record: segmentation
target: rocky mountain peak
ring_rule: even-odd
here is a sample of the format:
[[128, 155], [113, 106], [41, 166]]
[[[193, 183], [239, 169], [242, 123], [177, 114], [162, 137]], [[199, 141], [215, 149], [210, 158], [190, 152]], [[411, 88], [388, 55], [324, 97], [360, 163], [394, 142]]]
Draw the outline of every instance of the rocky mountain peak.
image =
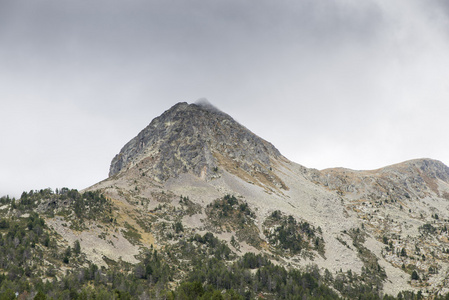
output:
[[259, 137], [237, 122], [230, 116], [216, 108], [203, 98], [194, 104], [178, 103], [155, 119], [133, 139], [126, 144], [114, 158], [111, 163], [109, 175], [113, 176], [122, 172], [136, 167], [148, 176], [158, 181], [163, 181], [181, 174], [189, 172], [206, 180], [219, 176], [220, 170], [225, 170], [238, 176], [248, 181], [248, 177], [255, 177], [279, 187], [283, 185], [277, 177], [272, 173], [273, 163], [282, 157], [280, 153], [273, 145]]

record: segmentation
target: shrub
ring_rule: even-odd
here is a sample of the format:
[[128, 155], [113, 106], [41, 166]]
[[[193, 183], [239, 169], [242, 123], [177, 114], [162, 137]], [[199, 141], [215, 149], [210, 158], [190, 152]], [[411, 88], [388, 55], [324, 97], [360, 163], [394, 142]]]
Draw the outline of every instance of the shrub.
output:
[[411, 278], [413, 280], [419, 280], [420, 279], [418, 274], [415, 269], [412, 273]]

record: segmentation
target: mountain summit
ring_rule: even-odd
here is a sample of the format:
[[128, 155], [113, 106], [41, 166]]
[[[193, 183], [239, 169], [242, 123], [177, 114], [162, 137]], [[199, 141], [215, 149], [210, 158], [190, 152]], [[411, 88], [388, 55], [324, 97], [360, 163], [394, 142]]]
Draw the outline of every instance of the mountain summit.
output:
[[109, 176], [113, 176], [127, 170], [137, 167], [158, 182], [163, 182], [170, 178], [176, 177], [183, 173], [191, 173], [205, 180], [219, 176], [219, 170], [223, 169], [244, 179], [254, 178], [258, 181], [268, 182], [281, 188], [283, 184], [272, 171], [277, 160], [284, 159], [280, 153], [273, 145], [259, 137], [237, 122], [233, 118], [214, 107], [204, 98], [193, 104], [179, 103], [175, 105], [154, 120], [134, 138], [125, 145], [112, 161], [110, 168]]
[[[201, 244], [198, 234], [214, 234], [239, 256], [249, 252], [257, 252], [276, 259], [280, 265], [301, 269], [315, 265], [321, 274], [328, 274], [328, 283], [346, 297], [355, 299], [355, 291], [366, 290], [376, 294], [386, 293], [396, 295], [400, 290], [416, 291], [425, 289], [427, 295], [449, 293], [449, 232], [448, 228], [449, 168], [441, 162], [429, 159], [416, 159], [374, 170], [358, 171], [341, 168], [318, 170], [307, 168], [285, 158], [273, 145], [259, 137], [202, 98], [194, 104], [178, 103], [156, 118], [134, 138], [125, 145], [112, 161], [109, 178], [88, 189], [101, 192], [114, 202], [118, 223], [128, 229], [131, 222], [141, 237], [141, 243], [147, 247], [170, 248], [179, 239], [179, 250], [194, 240]], [[106, 244], [101, 252], [98, 246], [91, 256], [100, 263], [102, 255], [111, 256]], [[97, 244], [104, 242], [96, 239]]]

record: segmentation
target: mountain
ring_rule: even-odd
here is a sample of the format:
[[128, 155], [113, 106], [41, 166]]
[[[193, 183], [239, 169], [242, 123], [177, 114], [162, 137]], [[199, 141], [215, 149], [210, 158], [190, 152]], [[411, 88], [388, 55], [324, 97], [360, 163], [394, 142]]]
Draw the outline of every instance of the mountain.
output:
[[183, 173], [189, 172], [204, 179], [209, 179], [217, 177], [217, 168], [223, 166], [229, 171], [241, 178], [257, 177], [261, 181], [282, 187], [282, 183], [271, 170], [273, 163], [283, 158], [277, 149], [271, 144], [255, 135], [234, 120], [228, 115], [220, 111], [208, 103], [203, 102], [196, 104], [178, 103], [159, 117], [155, 118], [148, 126], [122, 148], [119, 154], [113, 158], [108, 176], [112, 176], [136, 166], [152, 177], [155, 181], [162, 182], [170, 178], [176, 177]]
[[[341, 168], [319, 170], [307, 168], [287, 159], [273, 146], [206, 101], [191, 104], [178, 103], [155, 119], [134, 138], [129, 141], [112, 160], [108, 178], [80, 192], [64, 189], [54, 192], [46, 190], [26, 193], [16, 202], [2, 198], [4, 216], [11, 223], [36, 213], [45, 223], [43, 234], [56, 237], [53, 251], [40, 252], [39, 239], [34, 250], [44, 263], [41, 271], [62, 278], [68, 278], [64, 273], [80, 274], [81, 266], [91, 266], [82, 274], [90, 274], [93, 265], [102, 270], [90, 280], [109, 291], [108, 280], [129, 274], [121, 283], [114, 282], [112, 286], [118, 291], [126, 291], [138, 297], [187, 299], [180, 296], [195, 290], [207, 299], [214, 293], [227, 300], [235, 297], [278, 299], [312, 298], [333, 299], [340, 296], [351, 299], [381, 297], [387, 294], [406, 299], [441, 296], [449, 293], [449, 240], [447, 224], [449, 220], [449, 168], [439, 161], [428, 159], [416, 159], [376, 170], [358, 171]], [[78, 249], [77, 256], [67, 256], [67, 249], [76, 245]], [[63, 259], [61, 271], [57, 271], [55, 258]], [[126, 289], [137, 284], [141, 289]]]
[[[122, 149], [112, 161], [110, 171], [111, 178], [93, 187], [117, 199], [138, 199], [148, 201], [148, 208], [142, 207], [151, 211], [160, 201], [156, 195], [166, 192], [170, 197], [165, 201], [175, 207], [179, 205], [178, 197], [182, 195], [201, 207], [203, 211], [182, 218], [182, 225], [197, 232], [211, 230], [220, 238], [229, 243], [236, 230], [224, 230], [211, 227], [206, 207], [227, 194], [235, 196], [248, 204], [255, 214], [254, 222], [256, 237], [241, 237], [238, 241], [241, 245], [242, 253], [246, 251], [277, 253], [285, 263], [302, 267], [315, 264], [323, 270], [327, 269], [333, 274], [344, 273], [350, 270], [356, 274], [364, 274], [374, 266], [380, 270], [376, 283], [383, 292], [394, 294], [403, 289], [417, 291], [424, 287], [429, 292], [445, 291], [448, 264], [446, 250], [447, 231], [442, 231], [449, 216], [447, 212], [449, 191], [449, 168], [440, 162], [428, 159], [419, 159], [371, 171], [356, 171], [345, 169], [329, 169], [320, 171], [304, 167], [288, 160], [273, 145], [254, 134], [227, 115], [209, 104], [195, 104], [179, 103], [154, 120]], [[279, 210], [283, 216], [292, 216], [299, 222], [305, 222], [322, 232], [318, 238], [323, 240], [324, 249], [322, 253], [312, 248], [295, 255], [290, 249], [279, 247], [279, 241], [270, 241], [270, 232], [275, 231], [279, 224], [269, 224], [270, 215]], [[439, 234], [427, 235], [423, 228], [429, 225]], [[416, 270], [422, 281], [411, 281], [411, 273]], [[403, 249], [407, 252], [407, 256], [396, 255]], [[359, 236], [351, 234], [356, 229]]]

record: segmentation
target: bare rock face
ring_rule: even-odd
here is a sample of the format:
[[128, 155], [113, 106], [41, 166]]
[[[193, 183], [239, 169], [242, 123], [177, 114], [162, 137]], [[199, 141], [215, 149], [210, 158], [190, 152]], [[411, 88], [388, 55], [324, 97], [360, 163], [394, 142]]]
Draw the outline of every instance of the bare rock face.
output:
[[282, 157], [279, 151], [271, 144], [254, 134], [227, 115], [203, 100], [202, 102], [196, 104], [178, 103], [155, 119], [134, 138], [125, 145], [112, 161], [110, 168], [109, 176], [114, 176], [122, 171], [135, 167], [157, 181], [164, 181], [171, 177], [175, 177], [182, 173], [190, 172], [206, 180], [218, 175], [219, 170], [223, 168], [232, 173], [242, 172], [247, 175], [254, 176], [258, 174], [270, 180], [273, 184], [282, 185], [273, 173], [271, 172], [273, 161]]

